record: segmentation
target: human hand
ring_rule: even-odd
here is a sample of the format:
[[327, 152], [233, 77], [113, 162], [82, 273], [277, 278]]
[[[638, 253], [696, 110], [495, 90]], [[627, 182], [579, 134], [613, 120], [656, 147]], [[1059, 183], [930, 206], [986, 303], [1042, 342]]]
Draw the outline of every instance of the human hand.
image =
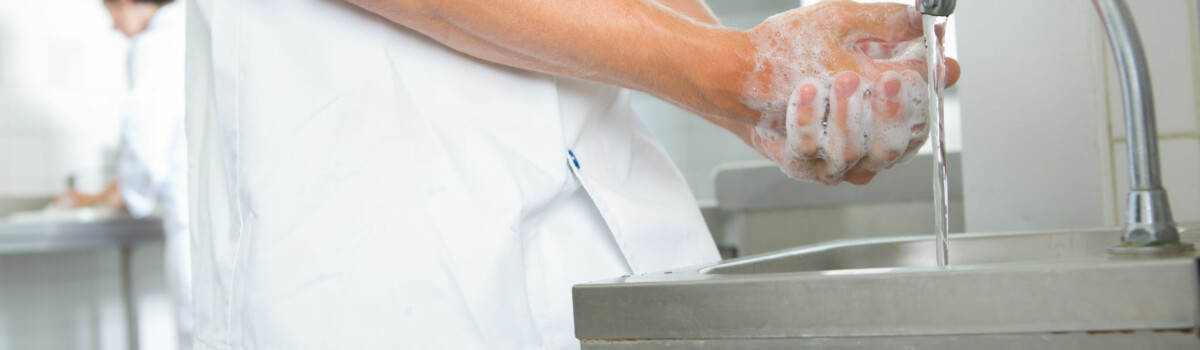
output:
[[[918, 13], [910, 7], [898, 4], [860, 4], [848, 1], [827, 1], [777, 15], [747, 32], [758, 50], [755, 73], [748, 77], [743, 104], [762, 113], [754, 131], [744, 138], [761, 153], [774, 161], [791, 177], [833, 185], [843, 180], [857, 184], [866, 184], [881, 170], [912, 156], [928, 137], [927, 97], [925, 78], [924, 42]], [[958, 63], [948, 58], [943, 73], [949, 86], [958, 79]]]
[[97, 194], [89, 194], [80, 192], [74, 189], [68, 189], [67, 191], [55, 197], [53, 201], [54, 206], [60, 208], [79, 208], [103, 205], [115, 208], [123, 208], [123, 202], [115, 190], [111, 190], [107, 189]]
[[82, 193], [74, 189], [68, 189], [67, 191], [55, 197], [53, 201], [54, 206], [60, 208], [76, 208], [92, 206], [100, 202], [100, 200], [98, 196]]

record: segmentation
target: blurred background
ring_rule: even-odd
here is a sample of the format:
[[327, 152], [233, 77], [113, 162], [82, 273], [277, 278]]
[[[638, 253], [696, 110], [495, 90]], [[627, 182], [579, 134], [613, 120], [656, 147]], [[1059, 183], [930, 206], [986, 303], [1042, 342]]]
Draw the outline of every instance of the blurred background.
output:
[[[98, 226], [55, 226], [62, 222], [98, 224], [97, 214], [38, 217], [53, 196], [67, 188], [67, 178], [74, 175], [78, 189], [96, 192], [112, 177], [125, 81], [127, 40], [115, 30], [100, 0], [0, 0], [0, 349], [125, 349], [134, 343], [149, 349], [172, 349], [170, 308], [164, 285], [161, 242], [153, 239], [116, 241], [66, 249], [30, 248], [22, 239], [39, 240], [28, 231], [51, 237], [64, 231], [30, 229], [34, 227], [69, 227], [76, 231]], [[963, 62], [962, 80], [946, 94], [948, 148], [951, 152], [951, 227], [953, 232], [986, 232], [1118, 225], [1126, 187], [1124, 138], [1119, 88], [1102, 30], [1089, 1], [1012, 0], [1008, 1], [960, 1], [947, 38], [947, 53]], [[692, 115], [652, 97], [635, 92], [634, 107], [659, 138], [688, 181], [726, 258], [841, 238], [886, 235], [931, 234], [933, 225], [930, 159], [926, 156], [884, 173], [870, 185], [829, 187], [790, 181], [738, 139]], [[1157, 108], [1164, 179], [1178, 221], [1200, 221], [1200, 27], [1197, 0], [1130, 1], [1150, 62]], [[796, 0], [708, 0], [725, 26], [748, 29], [769, 16], [798, 6]], [[1023, 10], [1032, 7], [1045, 9], [1035, 13]]]
[[[97, 193], [114, 175], [123, 99], [126, 93], [128, 39], [113, 28], [112, 20], [101, 0], [0, 0], [0, 349], [129, 349], [128, 335], [136, 333], [141, 349], [175, 349], [173, 315], [163, 279], [161, 239], [147, 239], [145, 244], [128, 245], [123, 257], [121, 239], [91, 242], [85, 240], [55, 241], [52, 237], [78, 233], [80, 237], [105, 235], [101, 222], [111, 211], [52, 212], [43, 210], [55, 195], [67, 189], [68, 176], [73, 176], [78, 190]], [[133, 308], [126, 308], [124, 292], [132, 293]], [[127, 330], [128, 320], [137, 320], [138, 333]], [[125, 311], [136, 310], [131, 319]]]
[[79, 187], [96, 190], [112, 172], [110, 162], [116, 147], [120, 118], [120, 106], [126, 89], [125, 68], [126, 39], [111, 28], [111, 21], [100, 0], [54, 0], [36, 1], [0, 0], [0, 71], [0, 159], [0, 195], [11, 197], [48, 196], [64, 190], [68, 174], [79, 173]]

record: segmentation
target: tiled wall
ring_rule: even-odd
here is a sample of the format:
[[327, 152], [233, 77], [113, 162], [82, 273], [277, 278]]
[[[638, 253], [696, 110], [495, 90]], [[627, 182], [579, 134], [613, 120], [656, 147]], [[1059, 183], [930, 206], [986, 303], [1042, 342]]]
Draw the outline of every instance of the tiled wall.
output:
[[[1128, 184], [1121, 93], [1102, 27], [1091, 3], [1084, 1], [1061, 1], [1015, 0], [1002, 2], [980, 1], [958, 3], [958, 35], [964, 70], [960, 89], [963, 112], [966, 230], [976, 232], [1118, 225]], [[1152, 77], [1160, 139], [1163, 179], [1170, 194], [1177, 221], [1200, 221], [1200, 140], [1197, 133], [1199, 72], [1196, 0], [1162, 0], [1158, 1], [1128, 1], [1141, 34]]]
[[[1200, 221], [1200, 34], [1198, 17], [1200, 9], [1195, 0], [1173, 0], [1169, 1], [1132, 1], [1130, 6], [1142, 37], [1151, 72], [1159, 137], [1159, 148], [1164, 186], [1168, 191], [1176, 221]], [[1128, 188], [1127, 148], [1120, 90], [1115, 69], [1109, 59], [1110, 130], [1109, 141], [1113, 158], [1113, 194], [1114, 212], [1109, 223], [1115, 225], [1120, 223], [1125, 205], [1125, 192]]]
[[0, 0], [0, 196], [48, 195], [64, 189], [67, 174], [80, 174], [80, 187], [96, 187], [103, 183], [105, 155], [113, 153], [118, 128], [121, 97], [125, 88], [125, 40], [111, 28], [111, 22], [100, 0]]

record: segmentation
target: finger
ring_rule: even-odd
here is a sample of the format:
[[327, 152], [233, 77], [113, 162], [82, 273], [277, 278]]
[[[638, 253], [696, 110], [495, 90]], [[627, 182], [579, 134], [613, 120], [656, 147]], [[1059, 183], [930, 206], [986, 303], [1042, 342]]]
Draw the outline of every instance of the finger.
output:
[[779, 164], [784, 160], [783, 153], [785, 138], [772, 130], [760, 128], [756, 128], [751, 135], [751, 143], [759, 153], [770, 160]]
[[[877, 60], [875, 63], [877, 70], [882, 72], [891, 71], [896, 71], [900, 72], [909, 70], [919, 72], [924, 79], [927, 68], [924, 61], [914, 60], [897, 61], [883, 60]], [[956, 84], [961, 74], [961, 68], [957, 59], [946, 57], [945, 62], [946, 88], [950, 87]]]
[[864, 185], [870, 182], [875, 176], [878, 172], [867, 170], [860, 166], [856, 166], [856, 167], [847, 172], [844, 178], [847, 182], [857, 185]]
[[805, 83], [797, 87], [789, 100], [787, 119], [788, 148], [795, 157], [806, 160], [815, 158], [819, 148], [819, 139], [828, 105], [828, 103], [816, 103], [827, 99], [817, 97], [824, 94], [813, 84]]
[[859, 89], [861, 81], [858, 75], [851, 72], [844, 72], [835, 79], [834, 85], [835, 97], [831, 106], [832, 112], [826, 127], [824, 151], [825, 169], [819, 175], [828, 181], [835, 181], [843, 176], [845, 172], [854, 166], [862, 156], [864, 151], [866, 135], [865, 119], [869, 119], [869, 114], [863, 112], [861, 94], [866, 92]]
[[797, 159], [793, 158], [788, 161], [784, 170], [790, 177], [797, 180], [816, 181], [820, 181], [816, 174], [815, 167], [817, 159], [807, 160]]
[[961, 72], [961, 68], [957, 60], [950, 58], [945, 58], [946, 80], [946, 87], [952, 86], [958, 81]]
[[853, 45], [855, 50], [873, 60], [890, 60], [896, 57], [898, 53], [901, 53], [911, 45], [906, 42], [902, 43], [887, 42], [874, 40], [866, 40]]
[[773, 148], [778, 146], [779, 150], [774, 152], [774, 160], [789, 177], [800, 180], [816, 180], [813, 168], [813, 162], [819, 150], [819, 139], [822, 128], [822, 121], [827, 105], [823, 92], [812, 83], [802, 83], [793, 90], [789, 98], [784, 123], [777, 130], [781, 131], [787, 137], [780, 137], [783, 141], [776, 144], [767, 143], [767, 147]]
[[923, 78], [925, 75], [928, 68], [923, 58], [920, 60], [877, 60], [874, 62], [876, 67], [879, 72], [886, 72], [891, 71], [898, 72], [911, 71], [918, 72]]
[[799, 180], [816, 180], [813, 169], [813, 163], [809, 160], [797, 159], [787, 151], [785, 144], [787, 143], [785, 136], [772, 129], [757, 128], [751, 135], [751, 143], [760, 154], [776, 163], [785, 174], [794, 179]]
[[902, 99], [903, 77], [899, 72], [890, 71], [883, 74], [874, 82], [872, 89], [874, 93], [871, 100], [872, 112], [871, 138], [867, 154], [859, 163], [857, 167], [861, 168], [863, 172], [876, 172], [886, 168], [897, 160], [907, 149], [911, 135], [908, 119], [910, 112], [923, 113], [923, 111], [910, 109]]
[[849, 33], [863, 33], [869, 36], [893, 42], [904, 41], [922, 37], [923, 33], [920, 14], [911, 6], [894, 3], [880, 3], [876, 4], [853, 4], [859, 8], [851, 14], [850, 19], [847, 24]]
[[818, 158], [808, 162], [812, 170], [812, 180], [825, 185], [832, 186], [837, 185], [842, 179], [839, 175], [839, 177], [824, 176], [825, 172], [829, 168], [829, 164], [826, 160]]
[[[902, 164], [907, 162], [914, 158], [918, 150], [922, 147], [929, 137], [929, 124], [931, 116], [926, 113], [909, 113], [906, 122], [910, 130], [908, 144], [905, 151], [898, 160], [889, 166], [889, 168], [893, 167], [898, 164]], [[902, 86], [902, 90], [921, 91], [917, 89], [925, 89], [924, 82], [918, 73], [913, 71], [906, 71], [901, 73]], [[927, 110], [928, 98], [924, 99], [916, 99], [906, 108], [916, 108], [922, 111]], [[913, 94], [917, 96], [924, 96], [921, 94]], [[902, 96], [908, 94], [902, 92]]]

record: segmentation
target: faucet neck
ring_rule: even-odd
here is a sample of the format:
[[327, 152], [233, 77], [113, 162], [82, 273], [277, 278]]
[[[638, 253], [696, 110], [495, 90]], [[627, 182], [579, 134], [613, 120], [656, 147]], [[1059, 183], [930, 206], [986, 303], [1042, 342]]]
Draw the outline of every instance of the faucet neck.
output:
[[1153, 95], [1149, 71], [1139, 34], [1125, 0], [1092, 0], [1103, 24], [1117, 67], [1121, 84], [1127, 138], [1130, 190], [1128, 196], [1122, 246], [1109, 249], [1115, 253], [1159, 253], [1170, 251], [1191, 250], [1191, 244], [1180, 244], [1178, 231], [1172, 217], [1167, 194], [1161, 183]]

